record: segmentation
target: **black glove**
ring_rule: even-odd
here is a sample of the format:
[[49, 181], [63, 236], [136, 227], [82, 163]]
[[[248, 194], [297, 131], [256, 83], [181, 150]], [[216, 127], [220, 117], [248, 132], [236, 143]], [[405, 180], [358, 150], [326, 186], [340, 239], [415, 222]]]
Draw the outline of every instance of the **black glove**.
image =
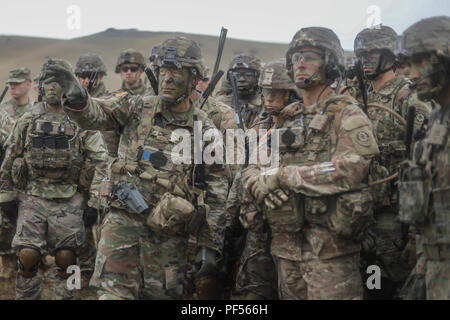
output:
[[195, 268], [196, 272], [195, 277], [196, 278], [207, 276], [217, 276], [218, 274], [217, 262], [216, 257], [217, 255], [215, 251], [209, 248], [201, 247], [196, 256], [195, 263]]
[[83, 219], [85, 227], [90, 227], [96, 223], [97, 222], [98, 214], [98, 210], [89, 206], [85, 208], [83, 215]]
[[425, 275], [423, 274], [418, 274], [414, 277], [416, 277], [415, 281], [414, 290], [413, 300], [426, 300], [426, 290]]
[[17, 220], [18, 212], [18, 204], [16, 200], [11, 200], [13, 201], [3, 202], [5, 203], [0, 203], [0, 206], [4, 214], [13, 222]]
[[87, 90], [83, 88], [73, 73], [58, 65], [50, 64], [45, 67], [45, 74], [46, 80], [43, 82], [45, 83], [57, 82], [61, 86], [68, 101], [71, 107], [84, 106], [88, 98]]

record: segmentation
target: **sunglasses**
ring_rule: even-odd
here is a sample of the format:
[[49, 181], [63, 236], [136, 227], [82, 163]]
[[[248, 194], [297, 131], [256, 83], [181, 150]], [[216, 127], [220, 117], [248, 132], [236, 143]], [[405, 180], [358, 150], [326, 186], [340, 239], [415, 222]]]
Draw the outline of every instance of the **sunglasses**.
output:
[[123, 66], [122, 68], [121, 66], [121, 71], [124, 72], [128, 72], [130, 70], [132, 72], [137, 72], [139, 69], [139, 67], [132, 66], [132, 67]]

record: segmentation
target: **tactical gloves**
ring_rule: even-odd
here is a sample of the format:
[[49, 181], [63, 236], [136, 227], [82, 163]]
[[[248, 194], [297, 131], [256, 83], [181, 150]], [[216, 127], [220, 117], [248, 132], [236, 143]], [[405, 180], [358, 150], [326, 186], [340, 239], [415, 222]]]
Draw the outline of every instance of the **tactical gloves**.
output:
[[16, 200], [11, 200], [13, 201], [3, 202], [5, 203], [0, 203], [0, 207], [5, 215], [12, 221], [16, 221], [18, 213], [18, 204]]
[[83, 108], [88, 98], [88, 94], [85, 88], [83, 88], [73, 73], [62, 67], [54, 64], [49, 64], [51, 65], [46, 66], [45, 73], [46, 80], [43, 82], [46, 83], [57, 82], [61, 86], [68, 101], [71, 107], [76, 108]]
[[90, 227], [96, 223], [97, 222], [98, 214], [97, 215], [98, 211], [96, 208], [89, 207], [89, 206], [85, 208], [83, 215], [83, 219], [85, 227]]
[[288, 200], [288, 197], [284, 191], [280, 187], [279, 175], [279, 171], [275, 172], [277, 173], [261, 175], [249, 179], [246, 187], [249, 188], [252, 195], [256, 200], [257, 204], [261, 204], [264, 202], [270, 209], [274, 209], [282, 205], [282, 203]]

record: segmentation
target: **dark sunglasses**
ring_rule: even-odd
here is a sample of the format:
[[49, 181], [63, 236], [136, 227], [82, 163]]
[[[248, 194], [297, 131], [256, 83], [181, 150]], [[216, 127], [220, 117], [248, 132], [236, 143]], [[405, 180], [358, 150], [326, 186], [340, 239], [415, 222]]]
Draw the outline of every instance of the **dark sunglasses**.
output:
[[129, 69], [132, 72], [137, 72], [139, 69], [139, 67], [132, 66], [132, 67], [123, 66], [122, 68], [121, 66], [121, 71], [124, 72], [128, 72]]

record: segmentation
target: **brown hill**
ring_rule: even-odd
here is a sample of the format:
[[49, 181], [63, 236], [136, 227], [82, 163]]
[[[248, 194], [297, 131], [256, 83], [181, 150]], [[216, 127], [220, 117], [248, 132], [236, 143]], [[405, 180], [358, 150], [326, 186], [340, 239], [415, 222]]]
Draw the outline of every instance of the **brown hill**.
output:
[[[104, 59], [108, 69], [108, 75], [105, 79], [105, 84], [109, 90], [114, 90], [120, 86], [120, 78], [114, 71], [117, 57], [123, 49], [134, 48], [141, 51], [147, 58], [152, 47], [168, 38], [178, 35], [184, 35], [198, 42], [202, 48], [206, 65], [212, 68], [216, 57], [218, 42], [218, 36], [212, 36], [167, 32], [158, 32], [140, 31], [135, 29], [119, 30], [111, 28], [102, 32], [88, 36], [67, 40], [13, 36], [0, 36], [0, 90], [1, 90], [10, 70], [20, 66], [28, 66], [32, 71], [33, 78], [38, 72], [46, 56], [68, 59], [74, 66], [81, 53], [92, 52], [100, 54]], [[283, 57], [287, 48], [287, 44], [250, 41], [228, 38], [225, 45], [220, 68], [225, 70], [232, 57], [238, 53], [252, 53], [261, 58], [264, 62]]]

